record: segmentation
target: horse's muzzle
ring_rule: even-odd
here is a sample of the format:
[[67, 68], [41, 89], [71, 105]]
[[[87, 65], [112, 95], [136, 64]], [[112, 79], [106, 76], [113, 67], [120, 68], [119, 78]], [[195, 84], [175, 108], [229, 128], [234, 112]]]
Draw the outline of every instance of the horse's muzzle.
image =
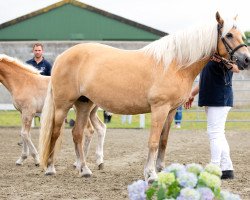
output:
[[237, 67], [238, 65], [239, 70], [250, 70], [250, 56], [249, 56], [245, 54], [243, 54], [235, 56], [237, 57], [236, 61]]

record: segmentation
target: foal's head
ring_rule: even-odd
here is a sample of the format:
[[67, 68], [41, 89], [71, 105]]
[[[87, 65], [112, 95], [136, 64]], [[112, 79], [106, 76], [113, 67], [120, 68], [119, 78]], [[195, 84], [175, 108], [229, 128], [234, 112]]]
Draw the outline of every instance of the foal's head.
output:
[[250, 54], [248, 50], [246, 45], [244, 43], [243, 39], [244, 35], [238, 28], [236, 24], [236, 16], [234, 19], [231, 23], [224, 23], [224, 21], [221, 17], [219, 13], [217, 11], [216, 15], [216, 19], [218, 23], [218, 36], [217, 53], [221, 56], [225, 58], [230, 62], [236, 63], [238, 66], [240, 70], [249, 69], [250, 69]]

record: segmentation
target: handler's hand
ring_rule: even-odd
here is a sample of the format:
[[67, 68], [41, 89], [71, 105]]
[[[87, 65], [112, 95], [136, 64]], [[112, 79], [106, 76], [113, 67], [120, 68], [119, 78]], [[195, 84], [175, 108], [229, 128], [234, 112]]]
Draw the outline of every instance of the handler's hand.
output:
[[186, 109], [190, 109], [194, 100], [194, 96], [191, 95], [188, 99], [186, 103], [184, 105], [185, 110]]
[[231, 71], [235, 73], [239, 73], [240, 71], [237, 65], [235, 64], [230, 64], [231, 68], [232, 67]]

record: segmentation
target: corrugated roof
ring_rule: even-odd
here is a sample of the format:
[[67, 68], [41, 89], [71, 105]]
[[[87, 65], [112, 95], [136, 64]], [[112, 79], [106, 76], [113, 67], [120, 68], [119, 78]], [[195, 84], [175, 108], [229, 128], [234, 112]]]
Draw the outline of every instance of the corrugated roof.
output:
[[116, 20], [121, 22], [152, 33], [159, 36], [164, 36], [168, 34], [168, 33], [161, 31], [134, 21], [125, 18], [111, 13], [94, 7], [78, 1], [74, 0], [64, 0], [53, 4], [46, 7], [30, 13], [14, 19], [1, 24], [0, 26], [0, 30], [26, 20], [38, 15], [43, 14], [54, 9], [62, 6], [66, 4], [71, 4], [75, 6], [89, 10], [89, 11], [97, 13], [109, 18]]

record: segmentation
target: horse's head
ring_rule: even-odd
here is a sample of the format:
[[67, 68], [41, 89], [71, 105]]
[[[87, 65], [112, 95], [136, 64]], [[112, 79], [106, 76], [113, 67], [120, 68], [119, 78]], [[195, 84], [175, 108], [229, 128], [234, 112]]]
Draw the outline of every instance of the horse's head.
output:
[[228, 62], [232, 62], [237, 64], [237, 65], [240, 70], [249, 69], [250, 69], [250, 54], [248, 50], [246, 45], [243, 40], [244, 35], [239, 29], [236, 24], [236, 16], [233, 21], [225, 23], [225, 22], [221, 17], [219, 13], [217, 11], [216, 15], [216, 19], [218, 23], [218, 36], [217, 53], [221, 56], [227, 59]]

